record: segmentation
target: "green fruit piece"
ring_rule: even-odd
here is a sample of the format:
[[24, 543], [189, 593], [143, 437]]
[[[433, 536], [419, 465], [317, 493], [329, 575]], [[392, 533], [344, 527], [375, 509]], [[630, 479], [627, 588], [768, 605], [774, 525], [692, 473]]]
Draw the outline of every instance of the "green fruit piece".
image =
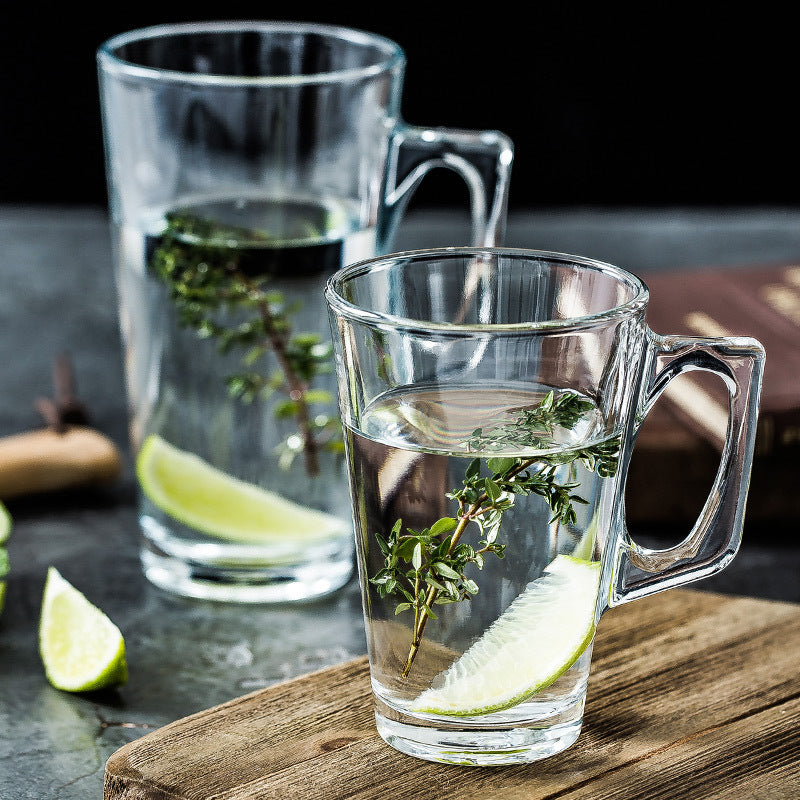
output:
[[55, 688], [70, 692], [81, 692], [117, 686], [127, 682], [128, 674], [124, 639], [119, 629], [108, 617], [67, 581], [51, 566], [48, 570], [43, 596], [39, 628], [39, 650], [48, 680]]
[[4, 503], [0, 500], [0, 613], [2, 613], [6, 592], [7, 585], [5, 579], [10, 571], [10, 567], [7, 550], [5, 546], [10, 536], [13, 525], [12, 518]]
[[447, 669], [434, 679], [432, 687], [421, 694], [410, 706], [411, 711], [438, 715], [469, 716], [488, 714], [513, 707], [551, 684], [572, 666], [591, 642], [595, 631], [595, 613], [600, 577], [600, 563], [559, 554], [541, 576], [531, 583], [471, 647]]
[[0, 500], [0, 545], [4, 545], [9, 539], [13, 525], [12, 518], [5, 505]]
[[598, 530], [598, 519], [596, 513], [590, 521], [585, 530], [581, 538], [574, 548], [571, 554], [574, 558], [587, 561], [592, 561]]
[[145, 440], [136, 461], [136, 472], [144, 494], [160, 509], [187, 526], [216, 538], [243, 543], [285, 542], [289, 541], [314, 543], [348, 534], [348, 528], [341, 519], [294, 503], [276, 494], [233, 477], [209, 464], [196, 455], [177, 448], [155, 434]]

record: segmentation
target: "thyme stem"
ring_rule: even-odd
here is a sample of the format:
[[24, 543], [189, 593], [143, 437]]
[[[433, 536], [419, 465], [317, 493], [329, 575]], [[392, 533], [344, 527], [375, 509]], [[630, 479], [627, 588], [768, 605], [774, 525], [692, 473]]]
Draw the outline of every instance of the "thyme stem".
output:
[[287, 336], [279, 333], [268, 302], [263, 298], [263, 294], [248, 277], [237, 273], [237, 277], [253, 292], [254, 296], [262, 295], [257, 302], [258, 313], [262, 319], [268, 342], [285, 377], [289, 397], [295, 404], [295, 415], [303, 441], [303, 451], [307, 473], [311, 476], [317, 476], [320, 471], [318, 454], [319, 450], [311, 423], [306, 394], [308, 387], [307, 382], [301, 380], [295, 371], [287, 354]]
[[[421, 612], [417, 608], [412, 643], [402, 674], [404, 678], [408, 676], [419, 648], [429, 616], [427, 609], [435, 603], [440, 590], [434, 586], [430, 586], [428, 590]], [[484, 492], [470, 507], [468, 511], [459, 515], [459, 521], [452, 535], [447, 552], [449, 556], [458, 544], [468, 524], [479, 516], [486, 513], [489, 509], [483, 507], [489, 498]], [[530, 467], [535, 463], [534, 459], [521, 460], [518, 465], [510, 469], [506, 474], [509, 481]], [[481, 553], [489, 551], [488, 547], [476, 552]]]
[[[402, 672], [402, 677], [407, 677], [412, 666], [420, 645], [429, 616], [427, 610], [435, 601], [440, 590], [431, 585], [428, 590], [422, 610], [416, 609], [413, 637], [408, 657]], [[447, 555], [451, 554], [456, 545], [459, 541], [470, 520], [472, 515], [479, 508], [480, 504], [477, 500], [466, 515], [462, 515], [452, 535], [450, 545], [447, 550]], [[417, 578], [417, 588], [420, 580]]]

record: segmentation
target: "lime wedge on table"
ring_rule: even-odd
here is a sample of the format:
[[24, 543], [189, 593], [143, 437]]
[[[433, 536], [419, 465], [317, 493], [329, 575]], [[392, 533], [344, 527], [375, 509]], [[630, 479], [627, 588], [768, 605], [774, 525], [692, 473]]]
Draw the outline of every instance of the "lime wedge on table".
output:
[[11, 516], [6, 507], [0, 500], [0, 545], [5, 545], [9, 538], [13, 524]]
[[48, 680], [55, 688], [72, 692], [88, 691], [124, 684], [128, 678], [124, 639], [116, 625], [78, 590], [62, 577], [54, 567], [50, 567], [46, 577], [39, 627], [39, 650]]
[[155, 434], [145, 440], [137, 458], [136, 471], [143, 492], [157, 507], [187, 526], [217, 538], [244, 543], [260, 543], [285, 540], [316, 542], [343, 534], [347, 530], [343, 521], [334, 516], [302, 506], [257, 486], [235, 478], [211, 465], [196, 455], [177, 448]]
[[10, 515], [5, 505], [0, 500], [0, 613], [2, 611], [4, 604], [6, 589], [6, 578], [10, 570], [9, 563], [8, 554], [5, 546], [10, 536], [13, 523]]
[[423, 692], [411, 705], [411, 711], [460, 716], [480, 715], [503, 710], [516, 705], [552, 683], [572, 665], [591, 642], [595, 629], [595, 609], [599, 585], [600, 563], [559, 554], [540, 577], [528, 585], [506, 610], [465, 653], [435, 679], [431, 688]]

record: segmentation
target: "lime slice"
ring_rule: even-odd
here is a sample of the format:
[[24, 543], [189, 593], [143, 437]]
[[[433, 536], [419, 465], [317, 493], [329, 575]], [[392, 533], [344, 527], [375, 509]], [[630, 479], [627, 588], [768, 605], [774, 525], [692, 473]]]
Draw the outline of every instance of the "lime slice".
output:
[[592, 560], [596, 540], [598, 531], [598, 515], [596, 513], [589, 522], [581, 538], [576, 544], [571, 554], [574, 558], [588, 561]]
[[574, 663], [590, 643], [595, 632], [595, 612], [601, 564], [559, 554], [536, 581], [531, 582], [506, 610], [469, 649], [447, 669], [435, 678], [430, 689], [423, 692], [410, 706], [411, 711], [442, 715], [471, 716], [500, 711], [516, 705], [552, 683]]
[[5, 546], [10, 536], [11, 530], [13, 525], [11, 516], [3, 502], [0, 500], [0, 613], [3, 609], [6, 591], [6, 578], [10, 570], [8, 555], [7, 550]]
[[39, 627], [39, 650], [48, 680], [55, 688], [71, 692], [89, 691], [124, 684], [128, 677], [124, 640], [120, 631], [106, 615], [60, 575], [54, 567], [50, 567], [46, 577]]
[[300, 505], [250, 483], [237, 479], [214, 467], [196, 455], [177, 448], [155, 434], [145, 440], [137, 458], [136, 471], [143, 492], [159, 508], [185, 525], [216, 538], [245, 543], [260, 543], [290, 540], [316, 542], [347, 534], [347, 527], [341, 519]]
[[9, 538], [13, 525], [12, 518], [5, 505], [1, 500], [0, 502], [0, 545], [5, 545]]

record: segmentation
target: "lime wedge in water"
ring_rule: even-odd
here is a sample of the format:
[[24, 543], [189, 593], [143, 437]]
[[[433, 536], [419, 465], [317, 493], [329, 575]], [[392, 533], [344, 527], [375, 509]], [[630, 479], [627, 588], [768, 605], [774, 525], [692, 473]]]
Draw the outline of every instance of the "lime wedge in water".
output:
[[54, 567], [49, 567], [44, 589], [39, 627], [39, 650], [48, 680], [54, 687], [65, 691], [78, 692], [93, 690], [124, 684], [128, 677], [124, 638], [119, 629], [106, 615], [60, 575]]
[[153, 504], [183, 524], [213, 537], [236, 542], [254, 544], [279, 541], [318, 542], [347, 533], [347, 527], [341, 519], [297, 504], [253, 484], [237, 479], [214, 467], [196, 455], [177, 448], [155, 434], [145, 440], [137, 458], [136, 473], [143, 491]]
[[596, 513], [589, 522], [581, 538], [576, 544], [571, 554], [574, 558], [588, 561], [592, 560], [598, 533], [598, 518]]
[[464, 654], [434, 680], [431, 688], [423, 692], [410, 706], [411, 711], [434, 714], [463, 716], [481, 715], [503, 710], [518, 704], [555, 681], [576, 661], [590, 643], [595, 631], [595, 610], [599, 585], [600, 563], [559, 554], [541, 576], [529, 584], [507, 609]]

